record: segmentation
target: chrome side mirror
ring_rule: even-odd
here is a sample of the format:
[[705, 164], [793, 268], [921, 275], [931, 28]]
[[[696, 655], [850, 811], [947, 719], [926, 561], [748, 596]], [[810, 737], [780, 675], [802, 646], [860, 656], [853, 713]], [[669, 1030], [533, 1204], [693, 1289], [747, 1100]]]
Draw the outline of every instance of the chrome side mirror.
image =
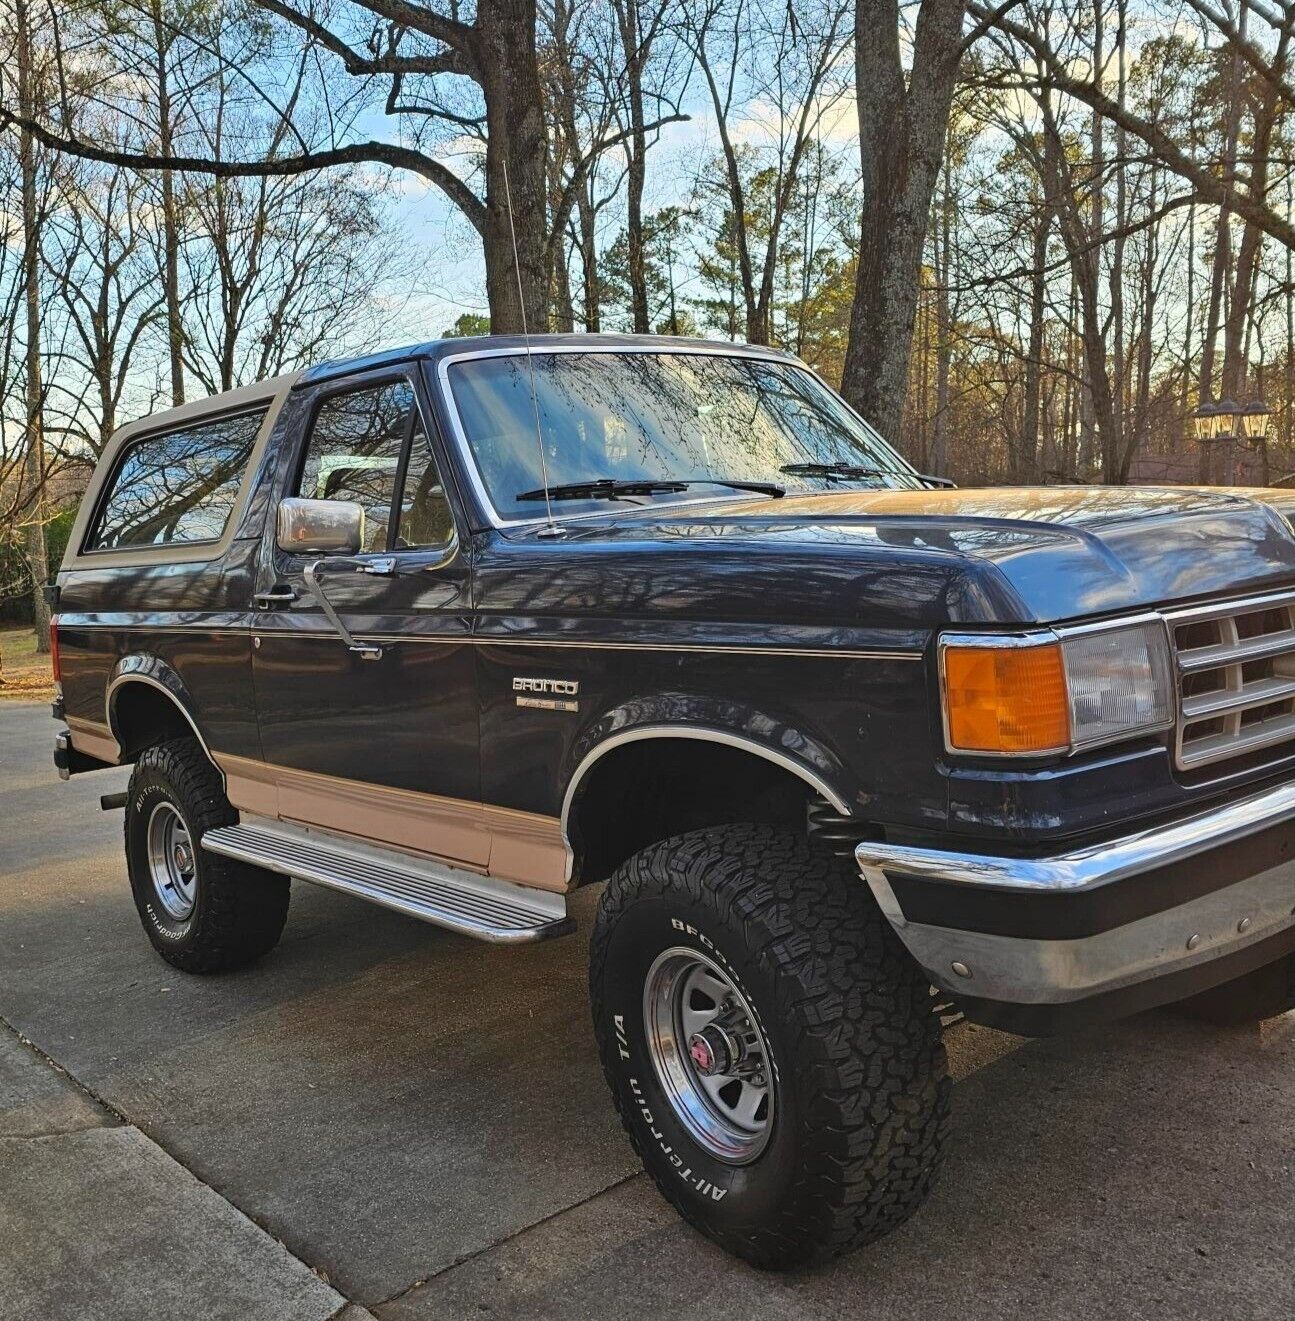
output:
[[277, 545], [284, 551], [295, 553], [354, 555], [363, 544], [365, 514], [362, 505], [352, 501], [288, 498], [280, 501], [277, 512]]

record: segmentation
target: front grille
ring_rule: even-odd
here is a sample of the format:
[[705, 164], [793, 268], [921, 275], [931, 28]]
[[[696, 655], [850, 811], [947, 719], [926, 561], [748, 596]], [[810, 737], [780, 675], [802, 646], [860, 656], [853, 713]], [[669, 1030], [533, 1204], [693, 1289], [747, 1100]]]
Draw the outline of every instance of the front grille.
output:
[[1177, 767], [1186, 770], [1251, 753], [1295, 739], [1295, 592], [1166, 614], [1180, 679], [1179, 708], [1175, 753]]

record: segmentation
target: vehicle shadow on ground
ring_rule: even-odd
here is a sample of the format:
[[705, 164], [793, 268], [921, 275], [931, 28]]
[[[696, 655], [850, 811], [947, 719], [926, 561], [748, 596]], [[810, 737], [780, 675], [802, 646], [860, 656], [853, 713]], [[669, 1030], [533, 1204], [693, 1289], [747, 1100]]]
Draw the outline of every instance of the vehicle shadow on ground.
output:
[[[1064, 1316], [1104, 1298], [1121, 1316], [1287, 1315], [1295, 1296], [1278, 1244], [1295, 1242], [1292, 1064], [1295, 1060], [1295, 1017], [1259, 1030], [1223, 1032], [1160, 1013], [1073, 1038], [1029, 1043], [963, 1024], [950, 1030], [957, 1127], [944, 1178], [926, 1210], [897, 1234], [836, 1264], [790, 1278], [761, 1275], [724, 1257], [679, 1222], [642, 1176], [611, 1112], [593, 1047], [585, 988], [585, 936], [512, 951], [484, 946], [307, 886], [297, 886], [283, 945], [258, 967], [209, 979], [185, 978], [152, 955], [138, 926], [118, 860], [111, 858], [68, 874], [51, 865], [26, 875], [0, 904], [0, 1013], [350, 1296], [373, 1306], [407, 1290], [391, 1315], [464, 1317], [488, 1301], [491, 1315], [538, 1317], [619, 1312], [632, 1297], [634, 1315], [836, 1316], [865, 1307], [873, 1315]], [[586, 933], [596, 893], [577, 895], [575, 913]]]

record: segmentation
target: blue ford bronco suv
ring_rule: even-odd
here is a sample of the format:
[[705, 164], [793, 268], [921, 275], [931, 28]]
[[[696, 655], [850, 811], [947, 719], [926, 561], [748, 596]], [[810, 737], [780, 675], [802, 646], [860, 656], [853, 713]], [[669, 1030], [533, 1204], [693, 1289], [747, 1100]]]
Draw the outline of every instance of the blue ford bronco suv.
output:
[[61, 685], [56, 763], [63, 775], [133, 763], [124, 803], [127, 874], [145, 931], [162, 958], [190, 973], [214, 973], [266, 955], [285, 925], [291, 878], [327, 885], [471, 936], [506, 944], [566, 935], [573, 887], [605, 882], [591, 936], [590, 981], [595, 1033], [614, 1102], [641, 1160], [681, 1215], [736, 1255], [781, 1268], [875, 1239], [920, 1206], [940, 1166], [951, 1099], [940, 1029], [950, 1014], [1033, 1035], [1173, 1002], [1217, 1020], [1256, 1020], [1295, 1008], [1295, 498], [1285, 492], [1099, 488], [959, 490], [916, 472], [802, 363], [768, 349], [678, 339], [546, 336], [447, 341], [323, 366], [157, 414], [120, 429], [90, 482], [52, 598]]

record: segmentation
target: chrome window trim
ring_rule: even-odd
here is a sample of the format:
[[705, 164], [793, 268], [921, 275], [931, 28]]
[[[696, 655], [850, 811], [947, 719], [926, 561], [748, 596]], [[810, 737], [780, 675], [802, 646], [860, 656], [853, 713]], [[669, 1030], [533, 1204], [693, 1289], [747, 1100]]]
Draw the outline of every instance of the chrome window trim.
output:
[[[937, 644], [937, 664], [941, 725], [945, 750], [949, 755], [964, 758], [999, 760], [1006, 759], [1022, 760], [1072, 756], [1097, 748], [1175, 729], [1178, 722], [1178, 678], [1176, 654], [1166, 617], [1160, 611], [1145, 611], [1127, 617], [1070, 625], [1062, 625], [1009, 634], [952, 631], [940, 634]], [[1170, 717], [1162, 722], [1115, 734], [1069, 742], [1055, 747], [1026, 752], [971, 751], [953, 746], [949, 728], [946, 683], [945, 653], [949, 646], [996, 648], [1029, 647], [1063, 643], [1070, 638], [1149, 625], [1158, 626], [1163, 632], [1169, 660], [1169, 677], [1175, 688], [1169, 695]], [[1064, 648], [1062, 654], [1063, 672], [1065, 667]]]
[[655, 724], [635, 727], [612, 734], [598, 743], [586, 753], [569, 780], [565, 791], [560, 815], [561, 831], [569, 853], [573, 853], [569, 832], [570, 814], [579, 788], [592, 766], [607, 753], [630, 743], [658, 739], [678, 739], [718, 743], [752, 753], [796, 775], [830, 803], [839, 812], [847, 816], [853, 815], [849, 805], [818, 773], [792, 757], [750, 738], [711, 728], [671, 724]]
[[[400, 553], [446, 551], [445, 565], [457, 556], [461, 541], [454, 500], [451, 496], [438, 459], [418, 377], [416, 359], [359, 373], [328, 378], [314, 387], [317, 391], [311, 399], [302, 432], [300, 448], [294, 459], [293, 475], [287, 485], [295, 490], [281, 499], [300, 498], [300, 488], [319, 411], [329, 400], [403, 381], [410, 388], [413, 404], [411, 420], [416, 417], [423, 434], [429, 461], [440, 480], [450, 514], [452, 535], [445, 542], [372, 551], [362, 551], [358, 554], [380, 556]], [[412, 457], [415, 437], [410, 431], [402, 440], [400, 449], [407, 463], [401, 477], [408, 478], [408, 459]], [[399, 491], [393, 489], [393, 506], [404, 497], [404, 484]], [[284, 554], [297, 555], [301, 553], [278, 547]], [[313, 387], [307, 382], [301, 389], [305, 391]]]
[[[598, 344], [587, 346], [572, 344], [509, 347], [471, 350], [442, 357], [437, 364], [438, 387], [451, 424], [451, 436], [474, 492], [492, 526], [498, 529], [544, 525], [550, 521], [545, 517], [502, 518], [489, 495], [464, 428], [449, 380], [449, 368], [461, 362], [505, 356], [525, 357], [537, 354], [588, 354], [682, 356], [720, 356], [772, 362], [803, 372], [831, 389], [813, 369], [792, 355], [769, 348], [724, 342], [710, 346], [691, 344], [684, 346]], [[753, 492], [735, 492], [680, 500], [660, 500], [631, 510], [637, 513], [753, 498]], [[606, 509], [584, 513], [554, 513], [554, 522], [573, 522], [607, 517]], [[856, 418], [865, 421], [838, 393], [837, 398]], [[893, 450], [892, 442], [881, 436], [882, 441]], [[617, 509], [618, 515], [632, 512], [628, 509]]]
[[[186, 556], [189, 551], [213, 550], [208, 559], [214, 559], [231, 541], [250, 495], [263, 441], [269, 434], [267, 427], [277, 412], [275, 399], [269, 398], [223, 409], [213, 409], [188, 421], [170, 425], [151, 425], [152, 419], [143, 419], [138, 430], [132, 432], [114, 452], [95, 493], [77, 553], [91, 567], [109, 557], [175, 549]], [[115, 490], [115, 484], [130, 457], [142, 446], [161, 437], [181, 434], [245, 417], [258, 419], [229, 512], [219, 534], [215, 536], [176, 539], [160, 543], [130, 543], [108, 546], [90, 544], [101, 532], [107, 502]]]

